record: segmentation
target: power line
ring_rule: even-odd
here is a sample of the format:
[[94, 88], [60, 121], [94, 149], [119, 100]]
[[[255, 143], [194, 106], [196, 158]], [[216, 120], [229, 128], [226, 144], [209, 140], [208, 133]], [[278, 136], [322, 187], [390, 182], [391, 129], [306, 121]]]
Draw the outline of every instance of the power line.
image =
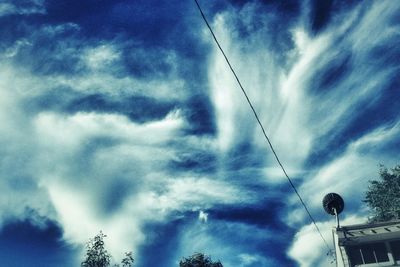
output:
[[297, 196], [309, 217], [327, 248], [330, 254], [331, 249], [326, 240], [323, 236], [313, 217], [310, 212], [302, 198], [286, 171], [279, 158], [261, 122], [258, 115], [247, 94], [239, 79], [230, 62], [219, 42], [215, 35], [202, 10], [202, 9], [197, 0], [194, 0], [199, 11], [211, 34], [220, 51], [224, 57], [226, 62], [235, 78], [245, 97], [258, 123], [269, 146], [271, 150], [274, 155], [277, 162], [281, 168], [284, 174]]

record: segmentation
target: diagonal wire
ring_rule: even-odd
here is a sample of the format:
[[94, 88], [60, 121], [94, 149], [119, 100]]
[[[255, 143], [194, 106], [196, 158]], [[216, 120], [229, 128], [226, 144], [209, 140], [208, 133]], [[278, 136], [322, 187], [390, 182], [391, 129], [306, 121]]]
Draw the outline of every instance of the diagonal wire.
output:
[[199, 11], [211, 34], [214, 40], [220, 51], [224, 57], [226, 62], [235, 78], [243, 93], [258, 123], [269, 146], [271, 150], [274, 155], [277, 162], [281, 168], [286, 178], [296, 194], [298, 198], [316, 229], [327, 248], [329, 252], [327, 253], [329, 254], [331, 253], [331, 249], [326, 240], [323, 236], [315, 220], [306, 205], [291, 179], [287, 173], [278, 156], [260, 120], [258, 115], [247, 94], [231, 64], [223, 49], [220, 44], [202, 10], [202, 9], [197, 0], [194, 0]]

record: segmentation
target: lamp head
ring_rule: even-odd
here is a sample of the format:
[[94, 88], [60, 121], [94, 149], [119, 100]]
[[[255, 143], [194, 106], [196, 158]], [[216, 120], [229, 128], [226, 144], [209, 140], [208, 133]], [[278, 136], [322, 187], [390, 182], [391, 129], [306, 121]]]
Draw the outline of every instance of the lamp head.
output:
[[344, 202], [342, 198], [339, 194], [333, 193], [329, 193], [324, 197], [322, 202], [324, 209], [328, 214], [333, 215], [337, 215], [341, 213], [343, 211], [344, 207]]

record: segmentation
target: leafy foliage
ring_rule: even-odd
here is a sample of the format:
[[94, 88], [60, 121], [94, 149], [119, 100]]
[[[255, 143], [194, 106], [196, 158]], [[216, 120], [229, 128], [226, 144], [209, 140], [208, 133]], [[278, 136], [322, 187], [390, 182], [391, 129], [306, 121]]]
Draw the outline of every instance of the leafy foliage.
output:
[[380, 180], [371, 180], [369, 186], [367, 192], [366, 191], [364, 202], [368, 205], [371, 210], [372, 216], [370, 219], [371, 222], [376, 222], [387, 221], [395, 219], [400, 219], [400, 165], [399, 165], [389, 171], [386, 167], [382, 166], [379, 173], [380, 175]]
[[[97, 235], [86, 244], [86, 255], [85, 260], [81, 263], [81, 267], [109, 267], [111, 263], [111, 256], [105, 248], [104, 243], [104, 238], [107, 236], [101, 232]], [[134, 260], [131, 252], [127, 252], [121, 262], [122, 267], [132, 267]], [[119, 265], [115, 263], [114, 267], [119, 267]]]
[[223, 267], [223, 266], [219, 261], [217, 262], [212, 262], [209, 256], [207, 256], [201, 253], [197, 253], [187, 258], [185, 258], [179, 262], [179, 267]]
[[81, 264], [82, 267], [106, 267], [110, 265], [111, 256], [110, 255], [107, 251], [104, 246], [104, 241], [103, 239], [107, 236], [101, 232], [97, 235], [86, 244], [86, 258]]
[[132, 254], [132, 252], [126, 252], [125, 254], [125, 258], [123, 258], [121, 262], [122, 266], [123, 267], [131, 267], [133, 264], [134, 260]]

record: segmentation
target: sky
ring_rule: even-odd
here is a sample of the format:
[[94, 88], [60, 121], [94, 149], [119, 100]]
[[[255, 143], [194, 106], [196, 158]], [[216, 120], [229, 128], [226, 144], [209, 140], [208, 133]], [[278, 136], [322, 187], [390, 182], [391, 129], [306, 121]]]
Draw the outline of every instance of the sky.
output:
[[[321, 267], [332, 266], [326, 248], [274, 158], [236, 81], [215, 44], [193, 1], [115, 0], [1, 0], [0, 5], [0, 254], [3, 266], [78, 267], [83, 258], [86, 242], [102, 230], [106, 235], [106, 247], [117, 263], [127, 251], [132, 251], [136, 266], [172, 267], [178, 265], [180, 259], [202, 251], [227, 267], [255, 267], [278, 266]], [[343, 224], [366, 222], [369, 213], [362, 201], [370, 179], [377, 179], [380, 163], [390, 168], [399, 163], [400, 139], [400, 75], [400, 3], [396, 1], [324, 1], [198, 0], [254, 106], [279, 157], [330, 246], [334, 219], [323, 211], [321, 203], [325, 193], [336, 192], [344, 198], [346, 207], [340, 218]]]

